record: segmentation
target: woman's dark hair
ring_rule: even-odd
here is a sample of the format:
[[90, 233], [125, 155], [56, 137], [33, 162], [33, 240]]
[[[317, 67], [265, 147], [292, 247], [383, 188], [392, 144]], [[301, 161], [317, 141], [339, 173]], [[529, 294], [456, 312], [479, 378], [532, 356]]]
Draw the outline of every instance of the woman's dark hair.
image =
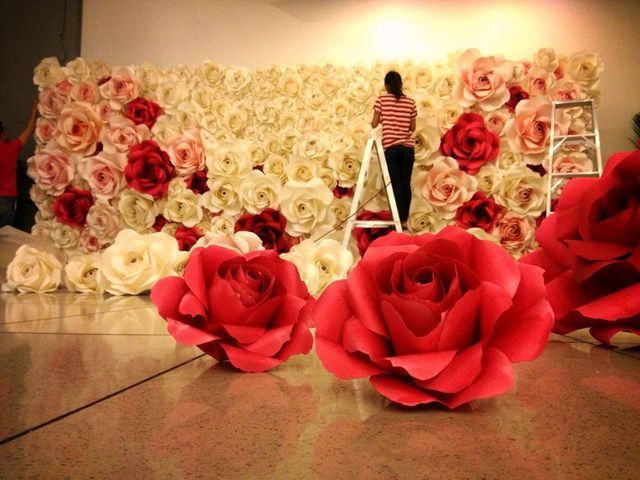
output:
[[1, 134], [4, 130], [3, 124], [1, 120], [0, 122], [0, 132]]
[[390, 93], [395, 96], [398, 101], [404, 94], [402, 90], [402, 79], [399, 73], [395, 71], [389, 71], [385, 76], [384, 83]]

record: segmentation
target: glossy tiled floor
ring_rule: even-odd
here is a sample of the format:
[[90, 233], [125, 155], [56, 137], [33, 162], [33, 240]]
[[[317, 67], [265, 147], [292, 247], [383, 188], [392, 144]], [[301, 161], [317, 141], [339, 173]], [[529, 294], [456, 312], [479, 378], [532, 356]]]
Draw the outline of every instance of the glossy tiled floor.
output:
[[452, 412], [440, 408], [404, 409], [387, 404], [365, 381], [341, 382], [325, 372], [313, 354], [296, 358], [268, 374], [240, 374], [193, 349], [179, 346], [166, 333], [164, 323], [146, 297], [110, 298], [59, 293], [51, 295], [2, 295], [0, 308], [0, 478], [233, 479], [450, 479], [474, 478], [553, 479], [640, 479], [640, 342], [632, 336], [618, 335], [619, 350], [597, 347], [583, 331], [568, 337], [555, 336], [538, 362], [516, 365], [517, 387], [501, 398], [479, 401]]

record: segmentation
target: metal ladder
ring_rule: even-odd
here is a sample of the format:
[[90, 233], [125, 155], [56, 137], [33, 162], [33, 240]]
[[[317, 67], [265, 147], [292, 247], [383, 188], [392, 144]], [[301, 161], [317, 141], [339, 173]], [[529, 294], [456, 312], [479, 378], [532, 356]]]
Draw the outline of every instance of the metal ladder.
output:
[[[598, 177], [602, 175], [602, 162], [601, 155], [600, 138], [596, 115], [595, 104], [593, 99], [582, 99], [584, 100], [552, 101], [551, 130], [549, 145], [549, 152], [545, 168], [547, 172], [546, 216], [551, 215], [552, 197], [555, 191], [567, 180], [580, 177]], [[582, 144], [593, 149], [596, 155], [596, 169], [588, 172], [554, 173], [553, 168], [554, 156], [560, 150], [563, 145], [577, 145]], [[592, 132], [582, 134], [562, 135], [556, 136], [555, 131], [556, 115], [559, 110], [576, 107], [589, 107], [591, 115]]]
[[[392, 187], [385, 155], [380, 137], [371, 136], [367, 142], [365, 148], [357, 182], [343, 238], [343, 247], [347, 247], [351, 238], [352, 232], [355, 227], [368, 228], [374, 228], [388, 226], [395, 226], [396, 231], [402, 233], [402, 228]], [[366, 178], [370, 164], [374, 146], [375, 147], [384, 183], [393, 220], [357, 220], [355, 217], [358, 211], [360, 200], [364, 190]]]

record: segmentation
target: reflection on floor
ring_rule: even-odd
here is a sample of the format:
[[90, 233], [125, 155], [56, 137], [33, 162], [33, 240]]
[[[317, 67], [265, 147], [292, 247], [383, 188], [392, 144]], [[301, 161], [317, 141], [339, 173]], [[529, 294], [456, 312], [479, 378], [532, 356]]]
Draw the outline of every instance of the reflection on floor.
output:
[[497, 399], [479, 401], [452, 412], [437, 408], [410, 410], [389, 405], [364, 381], [339, 381], [324, 371], [313, 354], [295, 358], [269, 374], [243, 374], [221, 365], [194, 348], [178, 346], [168, 334], [148, 297], [101, 297], [58, 293], [47, 295], [1, 295], [0, 310], [0, 478], [78, 478], [159, 479], [202, 478], [229, 479], [364, 479], [479, 478], [574, 479], [637, 478], [640, 471], [640, 343], [636, 337], [619, 335], [617, 351], [596, 346], [585, 331], [566, 337], [556, 335], [539, 361], [516, 366], [518, 384], [511, 392]]

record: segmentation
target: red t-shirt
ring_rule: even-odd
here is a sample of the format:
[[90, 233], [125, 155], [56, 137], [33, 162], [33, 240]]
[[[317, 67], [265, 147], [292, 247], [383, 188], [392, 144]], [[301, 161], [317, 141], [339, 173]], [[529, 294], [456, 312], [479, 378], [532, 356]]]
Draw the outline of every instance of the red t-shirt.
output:
[[416, 104], [413, 99], [403, 96], [398, 100], [393, 94], [382, 94], [377, 99], [374, 105], [374, 111], [379, 114], [382, 125], [382, 144], [385, 149], [394, 145], [402, 145], [413, 148], [416, 146], [411, 136], [410, 125], [411, 119], [416, 118], [417, 114]]
[[17, 175], [19, 155], [23, 146], [21, 139], [17, 138], [8, 142], [0, 141], [0, 196], [5, 197], [17, 197], [18, 193], [17, 186]]

